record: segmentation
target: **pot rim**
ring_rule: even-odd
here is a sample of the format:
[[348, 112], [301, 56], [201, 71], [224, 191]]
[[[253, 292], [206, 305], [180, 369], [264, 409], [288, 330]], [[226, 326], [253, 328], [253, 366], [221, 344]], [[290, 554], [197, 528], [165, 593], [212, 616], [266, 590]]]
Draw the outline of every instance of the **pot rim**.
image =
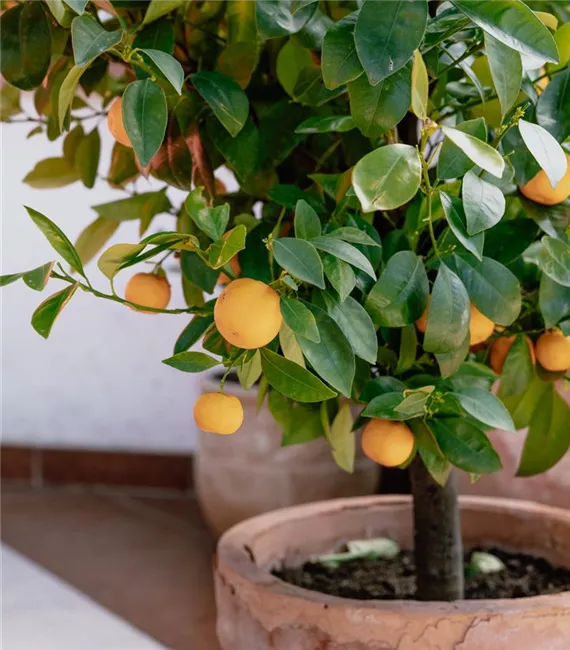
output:
[[[552, 607], [570, 608], [570, 591], [536, 596], [507, 599], [484, 599], [462, 600], [450, 602], [406, 600], [360, 600], [330, 595], [296, 586], [281, 580], [257, 564], [250, 546], [254, 539], [283, 522], [299, 520], [345, 509], [377, 508], [398, 506], [408, 509], [412, 504], [412, 497], [408, 495], [376, 495], [372, 496], [335, 499], [283, 508], [251, 518], [235, 525], [222, 536], [217, 546], [218, 570], [223, 574], [226, 568], [243, 580], [254, 583], [257, 588], [277, 594], [286, 599], [301, 600], [360, 610], [408, 611], [418, 614], [433, 613], [435, 607], [443, 615], [490, 611], [515, 611], [519, 613], [537, 608]], [[459, 502], [462, 509], [501, 511], [507, 509], [533, 515], [540, 519], [548, 518], [558, 520], [570, 527], [570, 510], [517, 499], [473, 496], [459, 496]]]

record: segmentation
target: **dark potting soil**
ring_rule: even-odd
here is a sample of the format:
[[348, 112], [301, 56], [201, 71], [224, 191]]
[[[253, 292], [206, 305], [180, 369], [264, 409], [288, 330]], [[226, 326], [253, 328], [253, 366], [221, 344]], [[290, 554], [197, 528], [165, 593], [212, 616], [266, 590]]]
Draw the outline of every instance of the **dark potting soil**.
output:
[[[307, 589], [341, 597], [365, 600], [374, 599], [390, 600], [399, 599], [415, 599], [415, 569], [413, 555], [410, 551], [402, 551], [395, 559], [358, 559], [345, 562], [335, 567], [309, 562], [297, 568], [284, 568], [274, 571], [274, 575], [287, 582]], [[466, 574], [465, 579], [465, 599], [484, 599], [515, 598], [562, 592], [570, 589], [570, 569], [554, 566], [546, 560], [521, 553], [510, 552], [492, 548], [474, 548], [465, 555]], [[507, 568], [498, 572], [469, 575], [469, 559], [472, 551], [483, 551], [499, 558]]]

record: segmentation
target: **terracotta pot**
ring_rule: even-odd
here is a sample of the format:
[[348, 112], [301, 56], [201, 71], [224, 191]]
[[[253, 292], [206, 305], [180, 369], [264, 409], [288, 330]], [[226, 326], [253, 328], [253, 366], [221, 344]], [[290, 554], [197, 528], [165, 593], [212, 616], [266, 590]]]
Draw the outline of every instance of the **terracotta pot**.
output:
[[[354, 474], [349, 474], [340, 469], [333, 460], [327, 441], [323, 438], [303, 444], [281, 447], [281, 430], [265, 405], [257, 414], [256, 391], [245, 391], [237, 384], [226, 383], [226, 392], [239, 396], [244, 408], [245, 418], [241, 430], [230, 437], [200, 432], [198, 438], [198, 448], [194, 463], [195, 483], [202, 511], [212, 531], [218, 535], [240, 521], [262, 513], [288, 506], [332, 498], [374, 494], [379, 478], [379, 467], [361, 454], [359, 444]], [[217, 391], [220, 383], [209, 380], [203, 384], [204, 391]]]
[[[284, 562], [293, 566], [313, 555], [332, 551], [348, 539], [388, 535], [409, 549], [412, 541], [412, 503], [408, 496], [378, 496], [303, 505], [263, 515], [237, 525], [223, 536], [218, 546], [218, 565], [216, 571], [217, 629], [222, 650], [568, 650], [570, 635], [570, 593], [506, 600], [484, 600], [444, 602], [357, 600], [339, 598], [306, 590], [283, 582], [271, 575], [270, 570]], [[542, 556], [555, 563], [570, 567], [570, 512], [523, 501], [477, 497], [462, 497], [461, 502], [463, 536], [466, 546], [484, 543], [528, 552]]]

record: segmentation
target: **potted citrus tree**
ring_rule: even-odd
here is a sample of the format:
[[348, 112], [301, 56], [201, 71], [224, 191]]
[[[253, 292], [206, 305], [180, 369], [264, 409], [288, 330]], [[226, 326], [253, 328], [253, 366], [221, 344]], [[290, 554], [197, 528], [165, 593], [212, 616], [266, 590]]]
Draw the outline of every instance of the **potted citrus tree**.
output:
[[[25, 209], [56, 250], [57, 259], [37, 268], [1, 277], [3, 285], [20, 279], [39, 292], [54, 281], [64, 284], [35, 310], [31, 325], [47, 339], [56, 318], [78, 290], [140, 311], [189, 314], [190, 319], [166, 364], [188, 373], [223, 367], [220, 390], [202, 395], [193, 408], [197, 425], [212, 435], [239, 435], [244, 412], [239, 399], [224, 392], [225, 376], [235, 369], [243, 387], [256, 385], [291, 445], [324, 436], [338, 465], [351, 472], [360, 428], [364, 453], [380, 465], [409, 467], [413, 504], [405, 497], [376, 497], [298, 507], [240, 524], [221, 539], [218, 571], [219, 636], [224, 649], [314, 647], [405, 647], [504, 647], [506, 627], [511, 647], [564, 647], [570, 595], [564, 593], [564, 568], [542, 589], [506, 594], [536, 596], [512, 600], [463, 601], [465, 579], [463, 545], [494, 544], [527, 552], [570, 567], [570, 517], [563, 511], [530, 504], [470, 498], [458, 505], [452, 468], [470, 473], [472, 480], [502, 467], [485, 433], [498, 427], [508, 434], [529, 427], [518, 473], [525, 476], [543, 472], [558, 462], [570, 446], [569, 408], [559, 391], [570, 365], [569, 157], [564, 147], [570, 132], [569, 10], [559, 3], [512, 0], [395, 1], [123, 2], [54, 1], [3, 4], [2, 29], [3, 119], [38, 121], [33, 130], [54, 139], [65, 133], [63, 158], [37, 164], [31, 181], [48, 177], [52, 186], [78, 180], [92, 186], [97, 172], [100, 136], [84, 122], [103, 113], [117, 141], [107, 178], [119, 186], [147, 174], [189, 192], [182, 205], [172, 205], [164, 191], [134, 194], [111, 213], [99, 205], [99, 217], [74, 244], [37, 206]], [[285, 583], [273, 575], [355, 537], [388, 536], [415, 550], [414, 590], [406, 595], [426, 603], [365, 603]], [[186, 305], [169, 306], [170, 284], [162, 265], [169, 256], [179, 257]], [[103, 248], [121, 218], [140, 220], [141, 240]], [[96, 255], [110, 289], [96, 290], [85, 273], [84, 262]], [[34, 90], [40, 118], [21, 117], [17, 89]], [[212, 173], [223, 164], [235, 174], [240, 190], [226, 195]], [[155, 215], [166, 210], [174, 215], [172, 231], [147, 233]], [[132, 272], [124, 297], [115, 292], [112, 281], [120, 271]], [[229, 280], [218, 297], [208, 299], [222, 273]], [[362, 405], [356, 420], [351, 413], [350, 401]]]

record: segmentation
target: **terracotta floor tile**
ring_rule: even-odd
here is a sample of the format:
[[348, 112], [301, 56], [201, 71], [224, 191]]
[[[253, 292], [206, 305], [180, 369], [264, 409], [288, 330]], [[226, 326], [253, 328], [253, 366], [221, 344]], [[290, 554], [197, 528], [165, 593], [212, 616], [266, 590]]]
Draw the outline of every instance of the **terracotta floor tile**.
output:
[[136, 499], [118, 494], [76, 494], [64, 491], [4, 493], [2, 503], [2, 534], [5, 541], [14, 548], [37, 562], [112, 611], [174, 650], [214, 650], [218, 648], [214, 631], [215, 617], [211, 565], [213, 541], [198, 516], [196, 506], [191, 498], [165, 504], [163, 500]]

